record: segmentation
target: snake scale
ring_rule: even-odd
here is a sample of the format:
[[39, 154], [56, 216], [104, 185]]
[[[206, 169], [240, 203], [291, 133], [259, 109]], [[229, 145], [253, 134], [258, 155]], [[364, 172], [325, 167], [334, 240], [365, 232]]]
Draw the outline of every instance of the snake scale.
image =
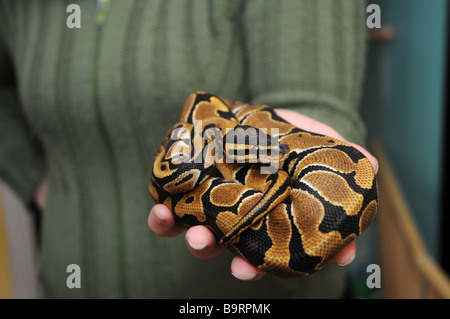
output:
[[183, 108], [180, 121], [171, 128], [158, 150], [154, 162], [149, 190], [156, 203], [163, 203], [169, 207], [178, 221], [188, 228], [195, 225], [203, 225], [212, 230], [220, 244], [262, 270], [279, 276], [292, 277], [305, 276], [322, 268], [333, 256], [367, 229], [375, 217], [378, 205], [377, 185], [375, 173], [369, 160], [355, 148], [338, 139], [306, 131], [292, 125], [281, 118], [268, 106], [246, 104], [203, 92], [195, 92], [188, 97]]

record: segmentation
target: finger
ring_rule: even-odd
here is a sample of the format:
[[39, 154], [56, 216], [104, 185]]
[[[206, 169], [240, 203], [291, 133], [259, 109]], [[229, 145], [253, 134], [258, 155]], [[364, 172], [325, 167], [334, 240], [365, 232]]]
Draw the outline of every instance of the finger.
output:
[[212, 258], [219, 255], [223, 250], [223, 246], [219, 245], [215, 238], [213, 234], [209, 229], [204, 226], [194, 226], [189, 229], [186, 233], [185, 237], [188, 248], [193, 255], [200, 259], [207, 259]]
[[149, 215], [148, 220], [148, 227], [156, 234], [163, 237], [173, 237], [178, 235], [185, 230], [180, 224], [176, 223], [175, 219], [173, 215], [168, 207], [162, 204], [156, 204], [152, 209]]
[[254, 280], [258, 280], [262, 278], [265, 274], [265, 272], [258, 269], [252, 265], [242, 258], [242, 257], [237, 256], [233, 258], [231, 265], [231, 269], [232, 273], [237, 279], [245, 281]]
[[355, 258], [356, 250], [356, 245], [354, 241], [353, 241], [345, 247], [337, 254], [331, 259], [336, 262], [338, 265], [343, 266], [350, 265], [348, 264], [352, 263]]
[[48, 184], [48, 180], [46, 179], [44, 179], [40, 184], [35, 194], [35, 201], [38, 207], [42, 209], [45, 207], [46, 203], [47, 194]]

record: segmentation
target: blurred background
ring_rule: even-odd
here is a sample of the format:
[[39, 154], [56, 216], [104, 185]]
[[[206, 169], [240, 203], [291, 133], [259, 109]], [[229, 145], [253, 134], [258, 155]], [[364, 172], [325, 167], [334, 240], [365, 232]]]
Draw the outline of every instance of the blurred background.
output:
[[[450, 159], [446, 145], [449, 140], [449, 112], [450, 96], [446, 87], [450, 79], [448, 49], [447, 45], [450, 32], [448, 20], [450, 10], [448, 0], [372, 0], [367, 3], [379, 4], [381, 11], [382, 28], [369, 30], [368, 43], [366, 79], [361, 105], [361, 114], [367, 125], [367, 147], [379, 160], [380, 211], [374, 225], [358, 239], [356, 259], [348, 268], [348, 298], [450, 298], [450, 231], [450, 210], [445, 202], [450, 194], [450, 187], [446, 185], [450, 171], [445, 165]], [[35, 221], [7, 185], [2, 184], [0, 195], [0, 298], [36, 298], [40, 289], [37, 282], [37, 250]], [[368, 288], [367, 280], [371, 273], [367, 267], [372, 264], [380, 265], [381, 288]]]
[[[369, 2], [380, 5], [382, 28], [369, 31], [369, 44], [367, 58], [367, 75], [361, 105], [361, 112], [368, 129], [367, 145], [380, 162], [379, 183], [381, 196], [379, 213], [376, 224], [358, 246], [357, 260], [351, 267], [352, 294], [357, 297], [422, 298], [437, 297], [434, 285], [440, 285], [446, 298], [450, 298], [448, 284], [450, 246], [449, 242], [450, 210], [445, 201], [449, 194], [449, 188], [446, 183], [449, 172], [445, 165], [450, 159], [446, 144], [448, 140], [448, 107], [450, 102], [447, 87], [449, 80], [448, 38], [450, 34], [448, 20], [449, 6], [446, 0], [382, 0]], [[368, 289], [365, 281], [367, 277], [366, 266], [372, 263], [381, 265], [382, 290]]]

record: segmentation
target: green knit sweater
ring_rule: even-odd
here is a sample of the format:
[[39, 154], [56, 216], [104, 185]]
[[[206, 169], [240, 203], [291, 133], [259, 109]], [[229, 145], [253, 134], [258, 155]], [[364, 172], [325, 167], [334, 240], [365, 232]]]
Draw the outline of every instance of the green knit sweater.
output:
[[[365, 42], [365, 6], [362, 0], [159, 0], [111, 1], [104, 19], [99, 20], [96, 0], [52, 0], [7, 0], [0, 3], [0, 175], [26, 203], [31, 201], [38, 185], [44, 177], [49, 181], [47, 203], [43, 213], [42, 244], [40, 255], [40, 277], [45, 297], [113, 297], [339, 297], [343, 287], [342, 269], [332, 263], [323, 270], [304, 279], [283, 279], [268, 275], [258, 282], [241, 282], [230, 274], [231, 253], [226, 252], [210, 261], [198, 260], [189, 253], [182, 235], [175, 238], [161, 238], [149, 231], [146, 220], [153, 203], [147, 189], [155, 152], [170, 126], [178, 119], [182, 105], [190, 92], [201, 90], [248, 102], [269, 104], [274, 107], [288, 107], [331, 125], [349, 140], [362, 144], [363, 128], [356, 112], [362, 80]], [[81, 29], [71, 29], [66, 26], [67, 5], [77, 3], [81, 9]], [[75, 263], [81, 267], [81, 288], [70, 289], [66, 286], [67, 266]]]

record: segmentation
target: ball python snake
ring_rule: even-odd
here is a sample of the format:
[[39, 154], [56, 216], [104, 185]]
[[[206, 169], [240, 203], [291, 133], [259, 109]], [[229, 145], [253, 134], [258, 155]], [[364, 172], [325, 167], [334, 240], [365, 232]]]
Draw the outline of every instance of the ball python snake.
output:
[[355, 148], [338, 139], [305, 131], [283, 120], [268, 106], [246, 104], [203, 92], [195, 92], [188, 97], [183, 108], [180, 121], [171, 128], [158, 150], [154, 162], [149, 190], [155, 201], [167, 205], [178, 220], [187, 228], [196, 225], [203, 225], [212, 230], [220, 244], [262, 270], [279, 276], [296, 277], [305, 276], [322, 268], [333, 256], [367, 229], [375, 217], [378, 205], [377, 184], [373, 168], [369, 160]]

